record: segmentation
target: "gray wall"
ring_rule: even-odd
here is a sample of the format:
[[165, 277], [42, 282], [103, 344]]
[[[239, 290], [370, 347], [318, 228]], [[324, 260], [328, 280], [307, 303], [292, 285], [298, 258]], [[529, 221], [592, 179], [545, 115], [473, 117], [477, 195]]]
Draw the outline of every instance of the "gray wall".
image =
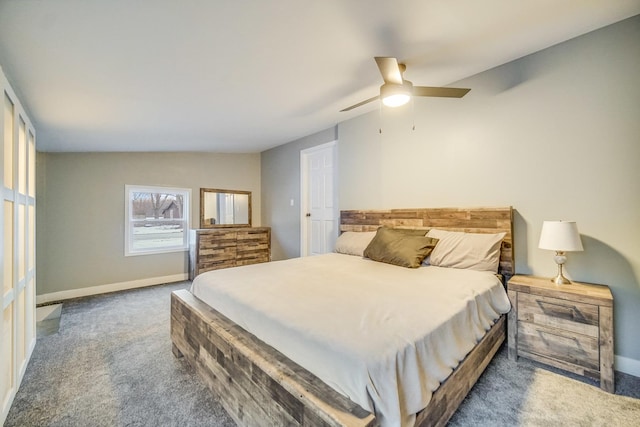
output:
[[[516, 211], [515, 235], [516, 272], [552, 276], [556, 268], [551, 252], [537, 249], [542, 221], [555, 219], [576, 220], [582, 235], [585, 252], [570, 254], [566, 267], [571, 278], [583, 281], [609, 284], [615, 297], [615, 354], [640, 362], [640, 343], [637, 332], [640, 316], [640, 73], [640, 15], [627, 20], [458, 82], [454, 85], [473, 89], [464, 99], [420, 99], [415, 101], [415, 113], [410, 106], [366, 114], [338, 124], [339, 197], [341, 209], [368, 209], [377, 208], [512, 205]], [[298, 193], [300, 141], [262, 154], [264, 212], [262, 221], [269, 226], [278, 219], [281, 225], [274, 228], [274, 239], [284, 249], [282, 256], [296, 256], [299, 243], [299, 210], [287, 208], [288, 194], [278, 194], [280, 187]], [[265, 177], [275, 168], [279, 169], [274, 180]], [[416, 131], [410, 130], [415, 119]]]
[[199, 226], [199, 187], [209, 187], [252, 191], [253, 224], [260, 225], [261, 198], [260, 189], [260, 154], [162, 153], [37, 153], [37, 294], [41, 294], [186, 273], [188, 268], [187, 252], [124, 257], [125, 184], [168, 186], [192, 189], [191, 214], [191, 228]]
[[[312, 147], [337, 139], [337, 128], [333, 127], [281, 146], [269, 150], [262, 153], [261, 159], [262, 211], [262, 224], [272, 227], [272, 260], [278, 260], [300, 256], [300, 151]], [[290, 201], [295, 201], [292, 207]]]

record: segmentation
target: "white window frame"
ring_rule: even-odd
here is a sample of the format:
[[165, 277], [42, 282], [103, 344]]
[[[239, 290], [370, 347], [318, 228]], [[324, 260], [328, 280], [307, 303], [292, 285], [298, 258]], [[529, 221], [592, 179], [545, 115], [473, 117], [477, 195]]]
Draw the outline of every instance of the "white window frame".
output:
[[[175, 252], [183, 252], [189, 249], [190, 210], [191, 200], [191, 189], [187, 188], [134, 185], [125, 185], [125, 239], [124, 246], [125, 256], [133, 256]], [[132, 242], [134, 224], [137, 222], [148, 222], [154, 220], [146, 219], [136, 219], [132, 218], [133, 208], [133, 203], [132, 194], [136, 192], [160, 193], [181, 194], [184, 198], [183, 217], [184, 227], [183, 243], [179, 246], [168, 246], [159, 248], [147, 249], [133, 249]]]

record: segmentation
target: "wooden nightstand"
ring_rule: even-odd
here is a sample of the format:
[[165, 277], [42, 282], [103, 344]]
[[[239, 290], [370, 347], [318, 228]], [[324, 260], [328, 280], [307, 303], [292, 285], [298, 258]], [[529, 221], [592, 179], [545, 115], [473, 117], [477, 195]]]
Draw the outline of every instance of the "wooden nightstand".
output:
[[515, 275], [508, 281], [508, 293], [512, 308], [508, 316], [508, 355], [510, 360], [517, 360], [518, 355], [587, 377], [599, 380], [602, 389], [611, 393], [615, 392], [613, 362], [613, 297], [608, 286], [574, 282], [566, 285], [556, 285], [548, 278], [542, 278], [531, 276]]

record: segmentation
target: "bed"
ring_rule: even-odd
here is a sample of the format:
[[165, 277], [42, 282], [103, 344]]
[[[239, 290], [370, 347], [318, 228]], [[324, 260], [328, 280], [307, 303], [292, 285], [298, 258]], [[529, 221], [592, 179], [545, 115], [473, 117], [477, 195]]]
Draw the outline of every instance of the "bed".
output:
[[[330, 317], [324, 322], [342, 333], [331, 334], [325, 354], [322, 345], [312, 343], [318, 333], [309, 330], [303, 319], [304, 312], [313, 310], [318, 301], [304, 308], [303, 294], [308, 293], [308, 280], [297, 278], [298, 287], [281, 289], [278, 277], [272, 277], [277, 263], [243, 269], [244, 282], [260, 282], [267, 292], [249, 304], [258, 306], [291, 305], [277, 300], [284, 291], [291, 301], [300, 301], [302, 312], [292, 311], [272, 323], [290, 324], [299, 319], [292, 331], [283, 330], [270, 337], [268, 332], [276, 329], [267, 319], [259, 316], [253, 318], [236, 310], [237, 306], [222, 304], [228, 295], [249, 301], [253, 298], [250, 286], [237, 279], [237, 271], [228, 271], [211, 277], [219, 282], [222, 291], [208, 296], [197, 288], [203, 280], [194, 282], [194, 291], [226, 313], [229, 317], [216, 310], [188, 291], [177, 291], [172, 296], [172, 319], [171, 332], [174, 354], [185, 357], [207, 382], [238, 425], [320, 425], [345, 426], [408, 425], [406, 416], [378, 410], [391, 398], [375, 402], [354, 394], [349, 387], [364, 375], [357, 374], [358, 357], [367, 358], [366, 350], [384, 354], [384, 349], [374, 347], [376, 334], [357, 347], [367, 347], [360, 356], [352, 358], [348, 352], [341, 353], [342, 345], [348, 343], [351, 331], [332, 324]], [[500, 248], [499, 273], [508, 278], [513, 272], [512, 208], [480, 208], [476, 209], [422, 209], [379, 211], [342, 211], [341, 216], [341, 232], [363, 232], [375, 230], [382, 225], [395, 228], [441, 229], [471, 233], [505, 233]], [[505, 316], [494, 313], [495, 323], [484, 320], [482, 333], [472, 333], [480, 340], [453, 371], [438, 379], [441, 383], [434, 392], [425, 397], [412, 390], [406, 393], [429, 404], [424, 408], [411, 411], [410, 425], [444, 425], [485, 368], [505, 338]], [[420, 284], [424, 274], [450, 274], [440, 267], [405, 269], [347, 255], [330, 254], [324, 258], [291, 260], [287, 265], [289, 271], [314, 271], [312, 263], [320, 263], [313, 276], [322, 276], [323, 269], [341, 271], [343, 265], [358, 269], [350, 281], [350, 286], [372, 286], [375, 278], [364, 278], [364, 283], [357, 285], [355, 278], [365, 275], [368, 270], [375, 270], [374, 276], [383, 277], [388, 270], [397, 269], [409, 280], [417, 279]], [[356, 290], [350, 297], [346, 291], [340, 302], [349, 306], [376, 306], [366, 292]], [[293, 353], [285, 341], [278, 341], [278, 335], [292, 335], [294, 343], [309, 334], [312, 341], [301, 345], [303, 356]], [[316, 363], [327, 360], [334, 349], [346, 361], [344, 365]], [[345, 286], [338, 282], [336, 289], [326, 286], [331, 297]], [[407, 318], [410, 323], [429, 323], [429, 318]], [[319, 313], [313, 313], [308, 319], [318, 319], [327, 308], [319, 305]], [[385, 296], [389, 306], [395, 305], [394, 294]], [[398, 287], [396, 293], [413, 292], [415, 284], [404, 290]], [[435, 306], [424, 303], [425, 311], [436, 313]], [[328, 283], [340, 281], [340, 276], [327, 277]], [[416, 369], [406, 369], [417, 377], [421, 375]], [[347, 378], [346, 384], [337, 384], [341, 378]], [[248, 287], [248, 292], [241, 295], [242, 287]], [[425, 314], [416, 309], [416, 317]], [[240, 324], [253, 331], [249, 334]], [[439, 336], [452, 335], [438, 331]], [[263, 341], [273, 343], [277, 350]], [[503, 314], [509, 307], [500, 308]]]

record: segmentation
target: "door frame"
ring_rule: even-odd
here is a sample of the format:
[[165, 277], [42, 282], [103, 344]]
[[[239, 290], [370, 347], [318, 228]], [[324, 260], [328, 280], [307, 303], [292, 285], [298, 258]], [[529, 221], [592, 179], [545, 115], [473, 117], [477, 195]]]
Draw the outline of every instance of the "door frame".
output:
[[334, 208], [333, 217], [337, 225], [339, 221], [338, 192], [336, 191], [338, 187], [337, 146], [338, 141], [335, 140], [309, 148], [300, 151], [300, 243], [300, 256], [309, 256], [308, 250], [309, 244], [308, 237], [309, 225], [306, 219], [306, 214], [309, 210], [309, 178], [308, 157], [314, 152], [331, 148], [333, 159], [333, 173], [332, 192], [334, 200]]

